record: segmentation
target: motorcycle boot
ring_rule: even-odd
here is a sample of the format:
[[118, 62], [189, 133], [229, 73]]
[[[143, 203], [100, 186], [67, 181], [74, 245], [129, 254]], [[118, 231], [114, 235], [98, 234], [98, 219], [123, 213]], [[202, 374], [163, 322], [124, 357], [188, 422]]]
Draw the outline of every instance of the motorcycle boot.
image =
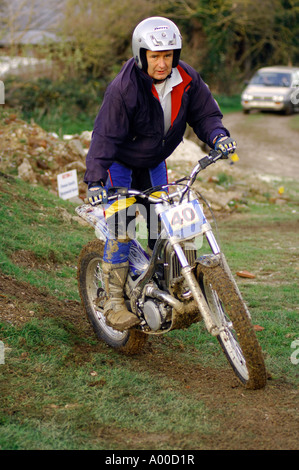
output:
[[131, 312], [129, 312], [125, 304], [124, 297], [124, 286], [126, 281], [129, 265], [129, 261], [121, 263], [115, 264], [104, 262], [102, 264], [103, 273], [105, 282], [105, 288], [108, 298], [108, 300], [104, 307], [104, 314], [106, 318], [106, 324], [116, 330], [123, 331], [128, 329], [140, 323], [138, 317]]

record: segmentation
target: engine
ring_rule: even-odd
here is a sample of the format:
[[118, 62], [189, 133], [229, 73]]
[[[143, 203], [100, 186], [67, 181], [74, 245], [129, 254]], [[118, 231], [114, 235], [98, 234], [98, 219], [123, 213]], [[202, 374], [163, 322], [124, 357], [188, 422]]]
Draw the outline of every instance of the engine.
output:
[[155, 331], [159, 330], [164, 327], [167, 327], [167, 316], [171, 313], [171, 309], [169, 306], [165, 306], [162, 302], [158, 301], [159, 300], [148, 298], [150, 299], [145, 300], [142, 310], [143, 310], [144, 318], [147, 324], [151, 330]]

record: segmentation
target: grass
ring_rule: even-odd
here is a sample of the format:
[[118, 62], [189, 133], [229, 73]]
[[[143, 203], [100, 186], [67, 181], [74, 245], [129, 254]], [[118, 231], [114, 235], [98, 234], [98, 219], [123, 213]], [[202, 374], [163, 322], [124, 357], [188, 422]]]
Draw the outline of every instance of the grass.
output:
[[239, 94], [230, 96], [213, 94], [215, 95], [213, 95], [217, 102], [223, 114], [240, 111], [242, 110], [241, 101], [241, 97]]
[[[223, 411], [208, 408], [197, 391], [182, 386], [180, 375], [167, 376], [162, 369], [143, 362], [142, 357], [130, 358], [121, 355], [97, 341], [82, 315], [76, 284], [76, 261], [82, 246], [93, 237], [93, 231], [81, 226], [74, 219], [70, 224], [62, 217], [60, 207], [74, 215], [74, 205], [58, 198], [39, 187], [32, 187], [18, 179], [0, 175], [0, 211], [1, 255], [0, 274], [13, 277], [24, 291], [26, 285], [38, 296], [18, 297], [16, 292], [0, 292], [0, 301], [5, 308], [12, 305], [25, 316], [25, 321], [0, 319], [0, 340], [5, 344], [5, 364], [0, 365], [0, 449], [21, 450], [75, 450], [155, 449], [162, 450], [176, 449], [197, 448], [199, 436], [219, 434], [220, 426], [217, 415]], [[219, 225], [223, 247], [233, 271], [248, 269], [256, 274], [256, 280], [240, 280], [240, 288], [248, 302], [254, 323], [263, 327], [258, 336], [274, 381], [284, 380], [293, 389], [298, 385], [298, 374], [290, 359], [292, 353], [291, 344], [298, 336], [298, 290], [295, 280], [298, 275], [298, 245], [296, 245], [299, 197], [294, 183], [289, 201], [281, 207], [270, 203], [261, 204], [251, 201], [246, 212], [222, 220]], [[162, 338], [154, 338], [150, 347], [157, 365], [166, 364], [170, 358], [192, 370], [193, 366], [206, 367], [221, 371], [229, 366], [215, 341], [204, 332], [202, 324], [195, 324], [189, 330], [175, 331]], [[33, 312], [33, 316], [26, 317], [26, 313]]]
[[92, 113], [85, 112], [79, 113], [74, 117], [67, 112], [58, 112], [57, 113], [55, 109], [47, 114], [48, 115], [39, 116], [38, 113], [28, 113], [23, 115], [24, 120], [32, 119], [39, 125], [44, 129], [49, 132], [54, 132], [58, 134], [58, 136], [62, 138], [65, 134], [69, 135], [80, 134], [86, 130], [92, 130], [94, 125], [94, 121], [96, 116], [96, 111]]
[[[281, 207], [274, 204], [257, 204], [253, 202], [250, 205], [250, 214], [225, 223], [225, 227], [220, 230], [222, 237], [222, 247], [230, 263], [231, 269], [235, 272], [245, 269], [257, 275], [255, 280], [239, 280], [239, 285], [244, 297], [247, 301], [252, 316], [264, 329], [261, 335], [261, 341], [268, 353], [269, 363], [274, 374], [278, 376], [288, 374], [296, 376], [296, 370], [290, 361], [291, 343], [298, 337], [298, 256], [299, 248], [296, 235], [299, 222], [298, 209], [298, 189], [289, 202]], [[286, 186], [290, 185], [288, 193], [292, 193], [292, 183], [286, 182]], [[276, 359], [279, 353], [280, 359]]]
[[295, 114], [297, 115], [293, 115], [290, 121], [290, 127], [293, 129], [298, 131], [299, 129], [299, 114]]
[[[76, 257], [81, 246], [90, 236], [90, 231], [78, 226], [75, 231], [69, 230], [69, 224], [64, 221], [62, 209], [68, 210], [75, 215], [73, 205], [66, 201], [60, 200], [55, 196], [50, 194], [41, 187], [31, 187], [20, 180], [11, 178], [1, 184], [1, 201], [0, 216], [3, 239], [0, 250], [2, 262], [1, 267], [4, 272], [14, 276], [18, 279], [26, 278], [34, 285], [47, 287], [52, 292], [65, 290], [66, 284], [70, 284], [70, 280], [74, 278], [76, 262]], [[12, 261], [13, 255], [19, 252], [25, 261], [27, 252], [32, 256], [32, 262], [38, 264], [38, 269], [27, 269]], [[73, 281], [69, 297], [78, 298], [77, 290]], [[53, 269], [45, 269], [48, 264]], [[17, 191], [17, 197], [11, 198]]]

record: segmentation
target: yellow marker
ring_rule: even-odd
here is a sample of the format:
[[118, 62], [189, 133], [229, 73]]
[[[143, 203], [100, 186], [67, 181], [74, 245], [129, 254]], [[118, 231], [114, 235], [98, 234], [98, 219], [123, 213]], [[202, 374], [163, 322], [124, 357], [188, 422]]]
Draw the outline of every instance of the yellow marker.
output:
[[235, 153], [233, 155], [232, 153], [231, 159], [233, 162], [237, 162], [239, 159], [238, 155]]
[[284, 188], [282, 185], [280, 188], [279, 186], [278, 192], [280, 195], [284, 193]]

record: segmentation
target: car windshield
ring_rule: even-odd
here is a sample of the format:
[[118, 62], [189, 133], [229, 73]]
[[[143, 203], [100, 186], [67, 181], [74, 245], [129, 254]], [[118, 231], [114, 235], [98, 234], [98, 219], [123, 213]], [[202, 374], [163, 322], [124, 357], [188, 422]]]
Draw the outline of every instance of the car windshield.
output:
[[290, 87], [291, 85], [291, 74], [287, 73], [271, 72], [257, 72], [253, 77], [251, 81], [250, 80], [250, 84], [256, 85], [267, 86], [286, 87]]

